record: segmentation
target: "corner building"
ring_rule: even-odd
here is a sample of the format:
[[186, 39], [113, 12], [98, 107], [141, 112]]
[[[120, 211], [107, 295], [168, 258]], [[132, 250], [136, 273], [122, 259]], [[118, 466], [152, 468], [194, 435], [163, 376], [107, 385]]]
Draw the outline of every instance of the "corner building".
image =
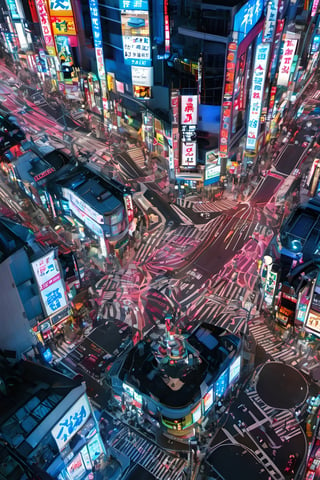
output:
[[168, 331], [158, 340], [151, 341], [147, 339], [140, 342], [130, 350], [124, 359], [115, 362], [110, 372], [112, 386], [114, 397], [121, 405], [123, 409], [135, 409], [140, 413], [148, 415], [159, 422], [163, 433], [186, 439], [195, 435], [195, 428], [202, 422], [213, 407], [240, 378], [242, 360], [240, 339], [221, 328], [203, 323], [190, 335], [179, 335]]

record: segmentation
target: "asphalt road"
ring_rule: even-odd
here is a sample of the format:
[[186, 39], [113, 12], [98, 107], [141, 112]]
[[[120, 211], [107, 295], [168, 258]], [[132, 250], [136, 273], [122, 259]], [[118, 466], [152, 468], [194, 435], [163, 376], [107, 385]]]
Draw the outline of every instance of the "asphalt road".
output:
[[300, 145], [292, 144], [290, 143], [285, 146], [278, 157], [277, 157], [276, 161], [274, 165], [277, 171], [285, 175], [289, 175], [299, 164], [303, 155], [307, 148]]

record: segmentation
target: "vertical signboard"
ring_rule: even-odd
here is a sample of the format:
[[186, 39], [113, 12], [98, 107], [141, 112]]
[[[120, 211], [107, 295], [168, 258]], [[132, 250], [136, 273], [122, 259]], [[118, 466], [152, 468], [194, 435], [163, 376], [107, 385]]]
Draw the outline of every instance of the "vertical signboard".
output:
[[178, 127], [179, 123], [179, 90], [175, 89], [171, 91], [171, 101], [172, 123], [172, 149], [174, 168], [175, 172], [177, 172], [179, 168], [179, 131]]
[[314, 17], [317, 13], [318, 8], [319, 4], [319, 0], [313, 0], [312, 8], [311, 13], [311, 17]]
[[149, 23], [149, 11], [126, 10], [121, 12], [121, 22], [123, 46], [124, 62], [129, 65], [144, 66], [151, 66], [151, 49]]
[[35, 261], [31, 264], [39, 288], [42, 301], [47, 315], [49, 316], [67, 305], [67, 303], [64, 286], [62, 282], [60, 269], [56, 258], [55, 257], [55, 251], [52, 250], [51, 252]]
[[100, 81], [102, 95], [103, 111], [104, 118], [106, 119], [108, 110], [107, 107], [107, 91], [106, 74], [104, 62], [104, 57], [102, 41], [102, 35], [100, 19], [99, 11], [98, 2], [97, 0], [89, 0], [90, 15], [93, 34], [94, 45], [96, 57], [98, 74]]
[[18, 20], [20, 20], [20, 16], [18, 10], [17, 5], [15, 0], [7, 0], [7, 4], [11, 15], [11, 17], [13, 21]]
[[180, 120], [181, 125], [196, 125], [197, 123], [198, 108], [197, 103], [197, 97], [196, 95], [194, 96], [181, 96], [181, 122]]
[[251, 94], [248, 125], [247, 131], [246, 148], [248, 150], [255, 150], [257, 141], [260, 123], [260, 118], [262, 102], [264, 94], [264, 86], [267, 68], [268, 58], [270, 48], [270, 44], [259, 43], [256, 48]]
[[165, 53], [170, 53], [170, 28], [169, 19], [168, 6], [169, 0], [164, 0], [164, 19], [165, 39]]
[[221, 158], [226, 158], [228, 155], [228, 143], [230, 132], [231, 125], [232, 107], [232, 102], [235, 78], [236, 58], [237, 45], [234, 41], [228, 44], [225, 81], [223, 100], [221, 114], [220, 139], [219, 154]]
[[291, 69], [292, 64], [297, 44], [297, 40], [293, 39], [286, 39], [283, 46], [283, 51], [280, 65], [279, 70], [277, 85], [286, 86], [288, 85]]
[[35, 0], [42, 31], [45, 44], [47, 50], [49, 55], [54, 56], [56, 55], [56, 50], [54, 40], [54, 38], [52, 34], [50, 21], [49, 16], [47, 11], [46, 0]]
[[182, 144], [182, 153], [181, 166], [187, 168], [193, 168], [195, 167], [197, 162], [196, 163], [197, 155], [196, 157], [197, 146], [196, 142], [181, 142]]
[[89, 403], [86, 395], [84, 395], [74, 403], [74, 404], [52, 429], [51, 433], [58, 447], [59, 451], [63, 450], [65, 446], [71, 439], [87, 421], [90, 416], [91, 412]]
[[267, 12], [264, 26], [263, 35], [263, 42], [272, 42], [275, 30], [277, 17], [278, 7], [278, 0], [270, 0], [268, 3], [267, 8]]

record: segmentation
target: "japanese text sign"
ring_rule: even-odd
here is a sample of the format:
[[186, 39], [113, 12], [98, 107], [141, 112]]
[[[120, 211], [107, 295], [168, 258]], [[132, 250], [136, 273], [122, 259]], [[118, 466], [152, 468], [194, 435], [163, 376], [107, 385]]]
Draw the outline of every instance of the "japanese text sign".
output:
[[192, 95], [184, 95], [182, 96], [181, 97], [181, 125], [195, 125], [197, 124], [198, 116], [198, 112], [197, 97], [196, 95], [190, 96]]
[[148, 10], [148, 0], [120, 0], [120, 9], [123, 10]]
[[73, 17], [55, 16], [51, 16], [51, 22], [54, 35], [76, 35], [76, 30], [75, 23]]
[[260, 123], [260, 116], [262, 103], [264, 92], [264, 86], [266, 74], [270, 44], [259, 43], [256, 48], [254, 67], [253, 74], [251, 94], [248, 125], [247, 130], [246, 149], [255, 151]]
[[40, 292], [41, 298], [45, 308], [47, 315], [49, 315], [66, 306], [67, 304], [64, 287], [61, 278], [61, 274], [59, 266], [55, 257], [55, 252], [52, 250], [51, 252], [35, 261], [31, 264]]
[[53, 16], [58, 15], [69, 16], [73, 16], [72, 8], [70, 0], [49, 0], [49, 5], [50, 15]]
[[194, 142], [182, 142], [182, 153], [181, 166], [184, 167], [195, 167], [197, 162], [196, 153], [196, 148], [197, 144]]
[[20, 17], [15, 0], [7, 0], [7, 4], [9, 8], [11, 14], [12, 20], [19, 20], [20, 18]]
[[249, 0], [236, 14], [234, 18], [234, 31], [238, 33], [238, 43], [240, 43], [258, 22], [263, 12], [264, 4], [263, 0]]
[[130, 65], [147, 66], [151, 66], [151, 49], [149, 25], [149, 16], [148, 11], [139, 11], [135, 10], [131, 11], [127, 10], [121, 13], [121, 19], [122, 35], [124, 59], [125, 63]]
[[56, 55], [56, 52], [54, 40], [51, 29], [51, 26], [48, 13], [47, 14], [46, 0], [35, 0], [42, 31], [46, 47], [50, 55]]
[[91, 22], [93, 34], [94, 45], [96, 49], [98, 48], [102, 48], [102, 38], [101, 27], [99, 11], [98, 5], [98, 1], [96, 0], [89, 0], [89, 6], [90, 10]]
[[277, 85], [286, 86], [288, 85], [293, 59], [295, 53], [297, 42], [297, 40], [293, 39], [286, 39], [284, 43], [281, 61], [280, 65], [279, 70]]
[[228, 46], [226, 66], [226, 71], [225, 80], [223, 101], [221, 113], [220, 138], [220, 142], [219, 151], [222, 158], [226, 157], [228, 153], [228, 147], [229, 135], [231, 124], [232, 104], [233, 92], [234, 88], [235, 74], [237, 51], [237, 44], [234, 42], [230, 42]]
[[60, 451], [62, 451], [65, 446], [87, 421], [90, 415], [90, 408], [89, 403], [87, 398], [84, 394], [80, 399], [78, 399], [72, 407], [60, 420], [51, 431], [52, 436], [55, 440]]

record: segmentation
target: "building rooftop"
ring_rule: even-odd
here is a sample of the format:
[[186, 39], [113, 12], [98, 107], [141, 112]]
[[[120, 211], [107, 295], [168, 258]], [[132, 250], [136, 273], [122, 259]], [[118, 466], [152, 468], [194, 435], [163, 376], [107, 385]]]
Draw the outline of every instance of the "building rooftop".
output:
[[201, 397], [200, 388], [204, 381], [208, 386], [218, 378], [228, 365], [233, 357], [237, 354], [240, 342], [239, 338], [218, 327], [207, 324], [201, 324], [190, 336], [166, 332], [159, 340], [152, 341], [149, 339], [143, 340], [130, 350], [119, 372], [119, 378], [130, 386], [137, 389], [142, 393], [149, 395], [164, 405], [175, 408], [182, 407], [194, 402]]
[[64, 178], [57, 179], [57, 183], [62, 187], [70, 189], [72, 191], [88, 205], [102, 215], [105, 214], [111, 213], [123, 205], [123, 203], [120, 197], [120, 190], [117, 195], [113, 190], [113, 188], [107, 180], [86, 168], [81, 167], [77, 167], [66, 173]]
[[9, 219], [4, 217], [0, 217], [0, 263], [14, 253], [22, 248], [27, 248], [29, 257], [31, 258], [37, 257], [43, 254], [43, 250], [39, 244], [37, 244], [33, 235], [27, 228]]
[[[78, 386], [80, 382], [71, 379], [49, 368], [25, 360], [15, 364], [11, 364], [5, 359], [0, 357], [0, 436], [15, 448], [24, 446], [25, 449], [30, 450], [30, 445], [23, 445], [26, 439], [30, 434], [71, 390]], [[26, 455], [30, 452], [26, 450]]]

